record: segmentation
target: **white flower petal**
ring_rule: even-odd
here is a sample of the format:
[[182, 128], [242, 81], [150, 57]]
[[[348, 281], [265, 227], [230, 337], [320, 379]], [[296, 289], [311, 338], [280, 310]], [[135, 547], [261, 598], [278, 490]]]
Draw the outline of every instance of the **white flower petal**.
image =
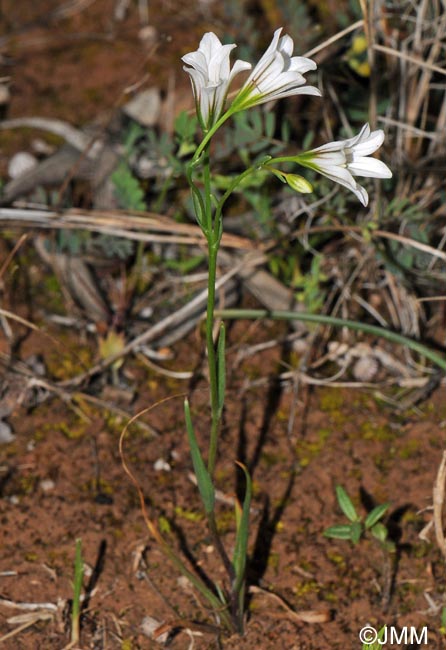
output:
[[307, 94], [320, 96], [320, 92], [312, 86], [305, 86], [305, 80], [303, 73], [316, 68], [314, 61], [305, 57], [291, 57], [294, 45], [292, 38], [286, 34], [280, 38], [282, 27], [275, 32], [271, 43], [251, 73], [233, 102], [233, 107], [238, 111], [279, 98], [299, 94]]
[[291, 61], [290, 70], [297, 71], [303, 74], [309, 71], [316, 70], [318, 65], [311, 59], [304, 57], [299, 57], [295, 56], [297, 57], [292, 57]]
[[349, 189], [354, 193], [365, 207], [368, 203], [368, 195], [365, 189], [355, 181], [353, 175], [377, 178], [390, 178], [393, 174], [384, 162], [368, 156], [373, 153], [382, 145], [384, 138], [383, 130], [377, 130], [371, 133], [369, 125], [365, 124], [357, 135], [349, 139], [325, 144], [305, 154], [302, 158], [302, 162], [308, 161], [309, 165], [327, 177]]
[[363, 187], [356, 182], [354, 178], [347, 169], [340, 167], [335, 168], [321, 169], [320, 172], [331, 180], [345, 187], [354, 193], [363, 205], [367, 207], [368, 201], [368, 194], [364, 187]]
[[229, 78], [230, 83], [234, 77], [241, 72], [249, 70], [252, 68], [251, 64], [242, 60], [236, 60], [230, 73]]
[[208, 32], [202, 37], [198, 50], [187, 54], [182, 57], [183, 62], [188, 66], [183, 69], [190, 75], [196, 106], [197, 114], [203, 127], [208, 128], [214, 124], [223, 112], [229, 86], [236, 74], [252, 67], [249, 63], [237, 60], [231, 72], [230, 63], [230, 54], [236, 45], [232, 44], [223, 45], [213, 32]]
[[336, 149], [337, 150], [326, 151], [318, 153], [318, 155], [314, 157], [314, 161], [320, 166], [344, 166], [345, 168], [347, 162], [345, 154], [342, 150]]
[[320, 146], [312, 150], [311, 153], [317, 153], [317, 154], [321, 153], [337, 151], [340, 151], [344, 148], [340, 147], [340, 142], [331, 142]]
[[381, 161], [374, 158], [362, 157], [360, 159], [355, 159], [353, 163], [348, 164], [348, 168], [352, 174], [365, 177], [382, 178], [392, 178], [392, 173], [386, 164]]
[[292, 54], [294, 46], [293, 39], [288, 35], [283, 35], [285, 36], [281, 37], [278, 43], [278, 50], [286, 54], [291, 58]]
[[366, 140], [361, 141], [357, 143], [354, 147], [355, 156], [367, 156], [375, 152], [383, 144], [384, 140], [384, 132], [381, 130], [376, 130], [369, 135]]

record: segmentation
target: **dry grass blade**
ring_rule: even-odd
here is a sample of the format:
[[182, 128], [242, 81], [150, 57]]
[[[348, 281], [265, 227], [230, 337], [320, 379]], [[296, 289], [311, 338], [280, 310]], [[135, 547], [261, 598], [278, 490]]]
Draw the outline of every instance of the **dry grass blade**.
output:
[[320, 611], [312, 610], [302, 610], [297, 612], [290, 607], [283, 598], [278, 595], [267, 590], [262, 589], [259, 587], [253, 585], [249, 587], [249, 592], [254, 595], [260, 595], [273, 601], [281, 607], [285, 612], [285, 616], [296, 623], [308, 623], [312, 624], [319, 623], [327, 623], [330, 619], [330, 612], [327, 610]]
[[413, 56], [392, 48], [375, 43], [373, 46], [374, 50], [399, 58], [413, 64], [418, 67], [425, 69], [431, 72], [435, 72], [446, 76], [446, 69], [419, 58]]
[[437, 544], [446, 560], [446, 542], [443, 527], [442, 515], [445, 491], [446, 471], [446, 450], [443, 454], [442, 458], [435, 481], [433, 491], [433, 496], [434, 528]]
[[[26, 615], [27, 620], [10, 632], [1, 637], [0, 638], [0, 645], [33, 625], [38, 622], [51, 620], [55, 615], [51, 612], [47, 611], [43, 611]], [[8, 623], [12, 623], [12, 619], [8, 619]]]
[[306, 52], [305, 52], [303, 56], [308, 57], [314, 57], [314, 55], [346, 36], [357, 29], [363, 27], [364, 23], [364, 19], [361, 19], [327, 39], [317, 46]]
[[[446, 253], [435, 248], [429, 245], [409, 237], [395, 233], [378, 229], [369, 232], [372, 238], [377, 238], [390, 239], [398, 242], [404, 245], [417, 249], [440, 259], [446, 262]], [[336, 226], [327, 225], [325, 226], [313, 226], [309, 228], [301, 228], [293, 232], [294, 237], [315, 233], [330, 232], [328, 231], [338, 232], [362, 234], [364, 229], [356, 226]]]
[[80, 151], [88, 148], [91, 142], [91, 138], [84, 133], [67, 122], [58, 119], [37, 117], [27, 117], [25, 118], [17, 118], [0, 122], [0, 129], [5, 130], [24, 127], [45, 130], [64, 139], [68, 143]]
[[[54, 229], [63, 230], [85, 230], [139, 241], [193, 245], [204, 245], [204, 237], [198, 225], [180, 224], [167, 217], [153, 213], [144, 213], [132, 214], [128, 212], [118, 211], [99, 212], [95, 211], [70, 210], [62, 213], [52, 211], [11, 208], [2, 208], [0, 212], [0, 226], [6, 227]], [[249, 250], [255, 249], [255, 244], [249, 239], [229, 234], [223, 234], [221, 246], [229, 248]]]
[[13, 247], [14, 248], [10, 251], [0, 269], [0, 281], [1, 281], [5, 272], [15, 255], [28, 238], [29, 234], [25, 232], [18, 240]]
[[[75, 386], [79, 385], [94, 375], [100, 373], [111, 365], [116, 361], [139, 349], [141, 345], [148, 343], [159, 337], [169, 329], [182, 323], [196, 311], [200, 309], [204, 310], [207, 298], [207, 289], [205, 289], [184, 306], [166, 317], [128, 343], [118, 352], [101, 361], [87, 371], [69, 380], [64, 381], [60, 383], [61, 387]], [[239, 272], [241, 268], [247, 266], [247, 261], [244, 257], [241, 262], [224, 275], [217, 281], [216, 286], [217, 291], [222, 287], [234, 276]], [[261, 258], [257, 258], [257, 263], [260, 263]], [[256, 264], [256, 259], [253, 259], [252, 264]]]

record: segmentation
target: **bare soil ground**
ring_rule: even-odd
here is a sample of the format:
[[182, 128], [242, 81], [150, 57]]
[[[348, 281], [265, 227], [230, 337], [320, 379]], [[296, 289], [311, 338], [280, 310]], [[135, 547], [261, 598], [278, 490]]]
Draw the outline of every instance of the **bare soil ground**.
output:
[[[428, 628], [429, 649], [446, 647], [441, 615], [445, 606], [445, 563], [431, 529], [422, 540], [419, 534], [432, 519], [432, 488], [443, 453], [446, 412], [443, 385], [418, 407], [403, 412], [376, 399], [372, 390], [330, 387], [280, 387], [276, 372], [295, 362], [294, 354], [285, 344], [238, 362], [237, 353], [251, 344], [283, 337], [287, 333], [284, 325], [238, 323], [229, 329], [228, 398], [217, 475], [218, 486], [227, 501], [219, 503], [218, 522], [228, 549], [234, 541], [232, 499], [243, 487], [234, 460], [245, 462], [255, 480], [250, 543], [249, 583], [253, 587], [245, 636], [226, 638], [191, 624], [189, 632], [178, 627], [168, 644], [173, 649], [314, 650], [360, 648], [358, 633], [364, 625]], [[35, 392], [20, 405], [24, 382], [13, 373], [8, 379], [9, 397], [16, 404], [8, 420], [16, 438], [0, 447], [0, 635], [3, 648], [23, 650], [62, 650], [69, 642], [75, 539], [81, 538], [86, 570], [84, 585], [88, 598], [82, 615], [81, 648], [126, 650], [162, 647], [144, 633], [143, 621], [148, 615], [173, 627], [181, 620], [212, 623], [204, 605], [155, 546], [145, 526], [136, 490], [124, 472], [117, 443], [127, 420], [115, 407], [137, 412], [165, 399], [140, 418], [155, 431], [132, 425], [125, 439], [125, 456], [142, 489], [150, 515], [165, 527], [170, 540], [194, 567], [215, 579], [224, 578], [202, 516], [197, 491], [190, 479], [191, 466], [182, 416], [182, 395], [189, 392], [201, 442], [207, 438], [206, 381], [201, 377], [203, 334], [197, 329], [175, 348], [169, 369], [194, 371], [194, 381], [167, 378], [130, 357], [121, 370], [121, 385], [113, 388], [110, 375], [100, 378], [93, 391], [68, 403], [61, 392], [39, 404]], [[1, 74], [12, 76], [11, 118], [26, 115], [52, 116], [82, 124], [120, 102], [123, 90], [148, 71], [156, 85], [178, 84], [178, 106], [192, 105], [177, 57], [193, 48], [206, 28], [218, 29], [204, 10], [184, 2], [149, 3], [150, 18], [158, 36], [155, 45], [142, 42], [136, 4], [122, 24], [111, 21], [112, 0], [98, 0], [82, 11], [41, 24], [39, 17], [62, 6], [60, 2], [5, 1], [0, 14], [7, 46]], [[98, 352], [91, 335], [47, 324], [45, 303], [60, 300], [48, 272], [25, 247], [3, 277], [4, 307], [43, 327], [34, 333], [16, 323], [15, 361], [38, 355], [49, 380], [64, 380], [89, 366]], [[335, 499], [335, 485], [344, 485], [362, 514], [381, 502], [392, 503], [386, 521], [397, 551], [387, 556], [373, 540], [365, 539], [356, 546], [323, 537], [324, 529], [343, 520]], [[7, 132], [3, 157], [30, 141], [27, 133]], [[0, 269], [11, 251], [11, 233], [0, 251]], [[39, 604], [34, 612], [17, 607], [20, 603]], [[8, 351], [8, 342], [0, 335], [0, 352]], [[320, 615], [324, 623], [310, 622]]]

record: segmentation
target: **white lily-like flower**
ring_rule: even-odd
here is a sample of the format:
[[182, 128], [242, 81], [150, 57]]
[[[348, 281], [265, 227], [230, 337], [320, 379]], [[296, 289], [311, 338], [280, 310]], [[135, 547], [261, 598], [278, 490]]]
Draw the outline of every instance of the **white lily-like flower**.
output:
[[321, 96], [320, 92], [316, 87], [303, 85], [307, 82], [302, 74], [317, 68], [315, 61], [305, 57], [292, 56], [294, 46], [293, 39], [287, 35], [280, 37], [282, 28], [278, 28], [275, 32], [271, 43], [251, 73], [233, 102], [232, 107], [238, 111], [243, 110], [262, 103], [297, 94], [305, 94]]
[[251, 69], [251, 64], [237, 59], [231, 71], [229, 58], [231, 50], [237, 46], [233, 44], [222, 45], [218, 37], [212, 32], [208, 32], [202, 37], [198, 50], [187, 54], [181, 58], [188, 67], [183, 68], [190, 76], [196, 104], [197, 114], [202, 125], [205, 129], [209, 129], [218, 119], [223, 112], [229, 86], [235, 76], [242, 71]]
[[354, 176], [378, 178], [392, 178], [392, 172], [384, 162], [368, 156], [378, 150], [384, 140], [384, 132], [379, 129], [371, 132], [369, 125], [365, 124], [358, 135], [342, 141], [331, 142], [298, 156], [299, 161], [306, 166], [315, 170], [352, 191], [365, 207], [368, 203], [368, 194], [364, 187], [358, 184]]

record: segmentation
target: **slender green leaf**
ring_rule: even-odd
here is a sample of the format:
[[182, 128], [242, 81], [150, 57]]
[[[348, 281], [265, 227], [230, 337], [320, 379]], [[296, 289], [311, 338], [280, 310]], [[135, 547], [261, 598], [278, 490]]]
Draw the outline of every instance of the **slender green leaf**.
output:
[[237, 503], [236, 508], [236, 539], [232, 563], [234, 568], [235, 576], [235, 583], [233, 587], [233, 592], [237, 594], [243, 586], [245, 575], [247, 556], [247, 550], [249, 530], [249, 518], [252, 493], [252, 482], [246, 467], [240, 463], [237, 463], [244, 472], [246, 481], [246, 487], [244, 500], [242, 509]]
[[225, 327], [223, 323], [221, 323], [217, 347], [217, 381], [218, 403], [218, 417], [220, 418], [222, 413], [225, 399], [226, 379], [225, 347]]
[[194, 470], [197, 480], [198, 488], [207, 514], [213, 512], [215, 503], [215, 493], [211, 478], [202, 457], [195, 434], [191, 418], [189, 402], [185, 398], [184, 406], [186, 426], [191, 454]]
[[341, 524], [339, 525], [335, 525], [328, 528], [324, 531], [323, 535], [326, 537], [338, 539], [348, 540], [352, 540], [352, 530], [350, 524]]
[[350, 498], [345, 490], [342, 486], [338, 485], [336, 489], [337, 500], [342, 511], [351, 522], [355, 522], [360, 520], [358, 515]]
[[389, 503], [385, 503], [378, 506], [373, 509], [368, 515], [365, 520], [364, 524], [366, 529], [373, 527], [383, 516], [388, 509], [390, 505]]
[[75, 546], [75, 556], [74, 577], [73, 592], [72, 615], [71, 641], [76, 644], [79, 642], [81, 603], [81, 596], [83, 576], [84, 571], [83, 567], [82, 552], [82, 542], [80, 538], [77, 538]]
[[446, 370], [446, 358], [432, 348], [428, 347], [419, 341], [409, 338], [391, 330], [382, 327], [356, 321], [334, 317], [323, 314], [316, 314], [301, 312], [295, 312], [279, 310], [241, 309], [217, 309], [214, 313], [215, 316], [227, 319], [251, 319], [294, 320], [324, 324], [335, 327], [346, 327], [352, 330], [360, 331], [374, 335], [406, 347], [429, 359], [441, 369]]

